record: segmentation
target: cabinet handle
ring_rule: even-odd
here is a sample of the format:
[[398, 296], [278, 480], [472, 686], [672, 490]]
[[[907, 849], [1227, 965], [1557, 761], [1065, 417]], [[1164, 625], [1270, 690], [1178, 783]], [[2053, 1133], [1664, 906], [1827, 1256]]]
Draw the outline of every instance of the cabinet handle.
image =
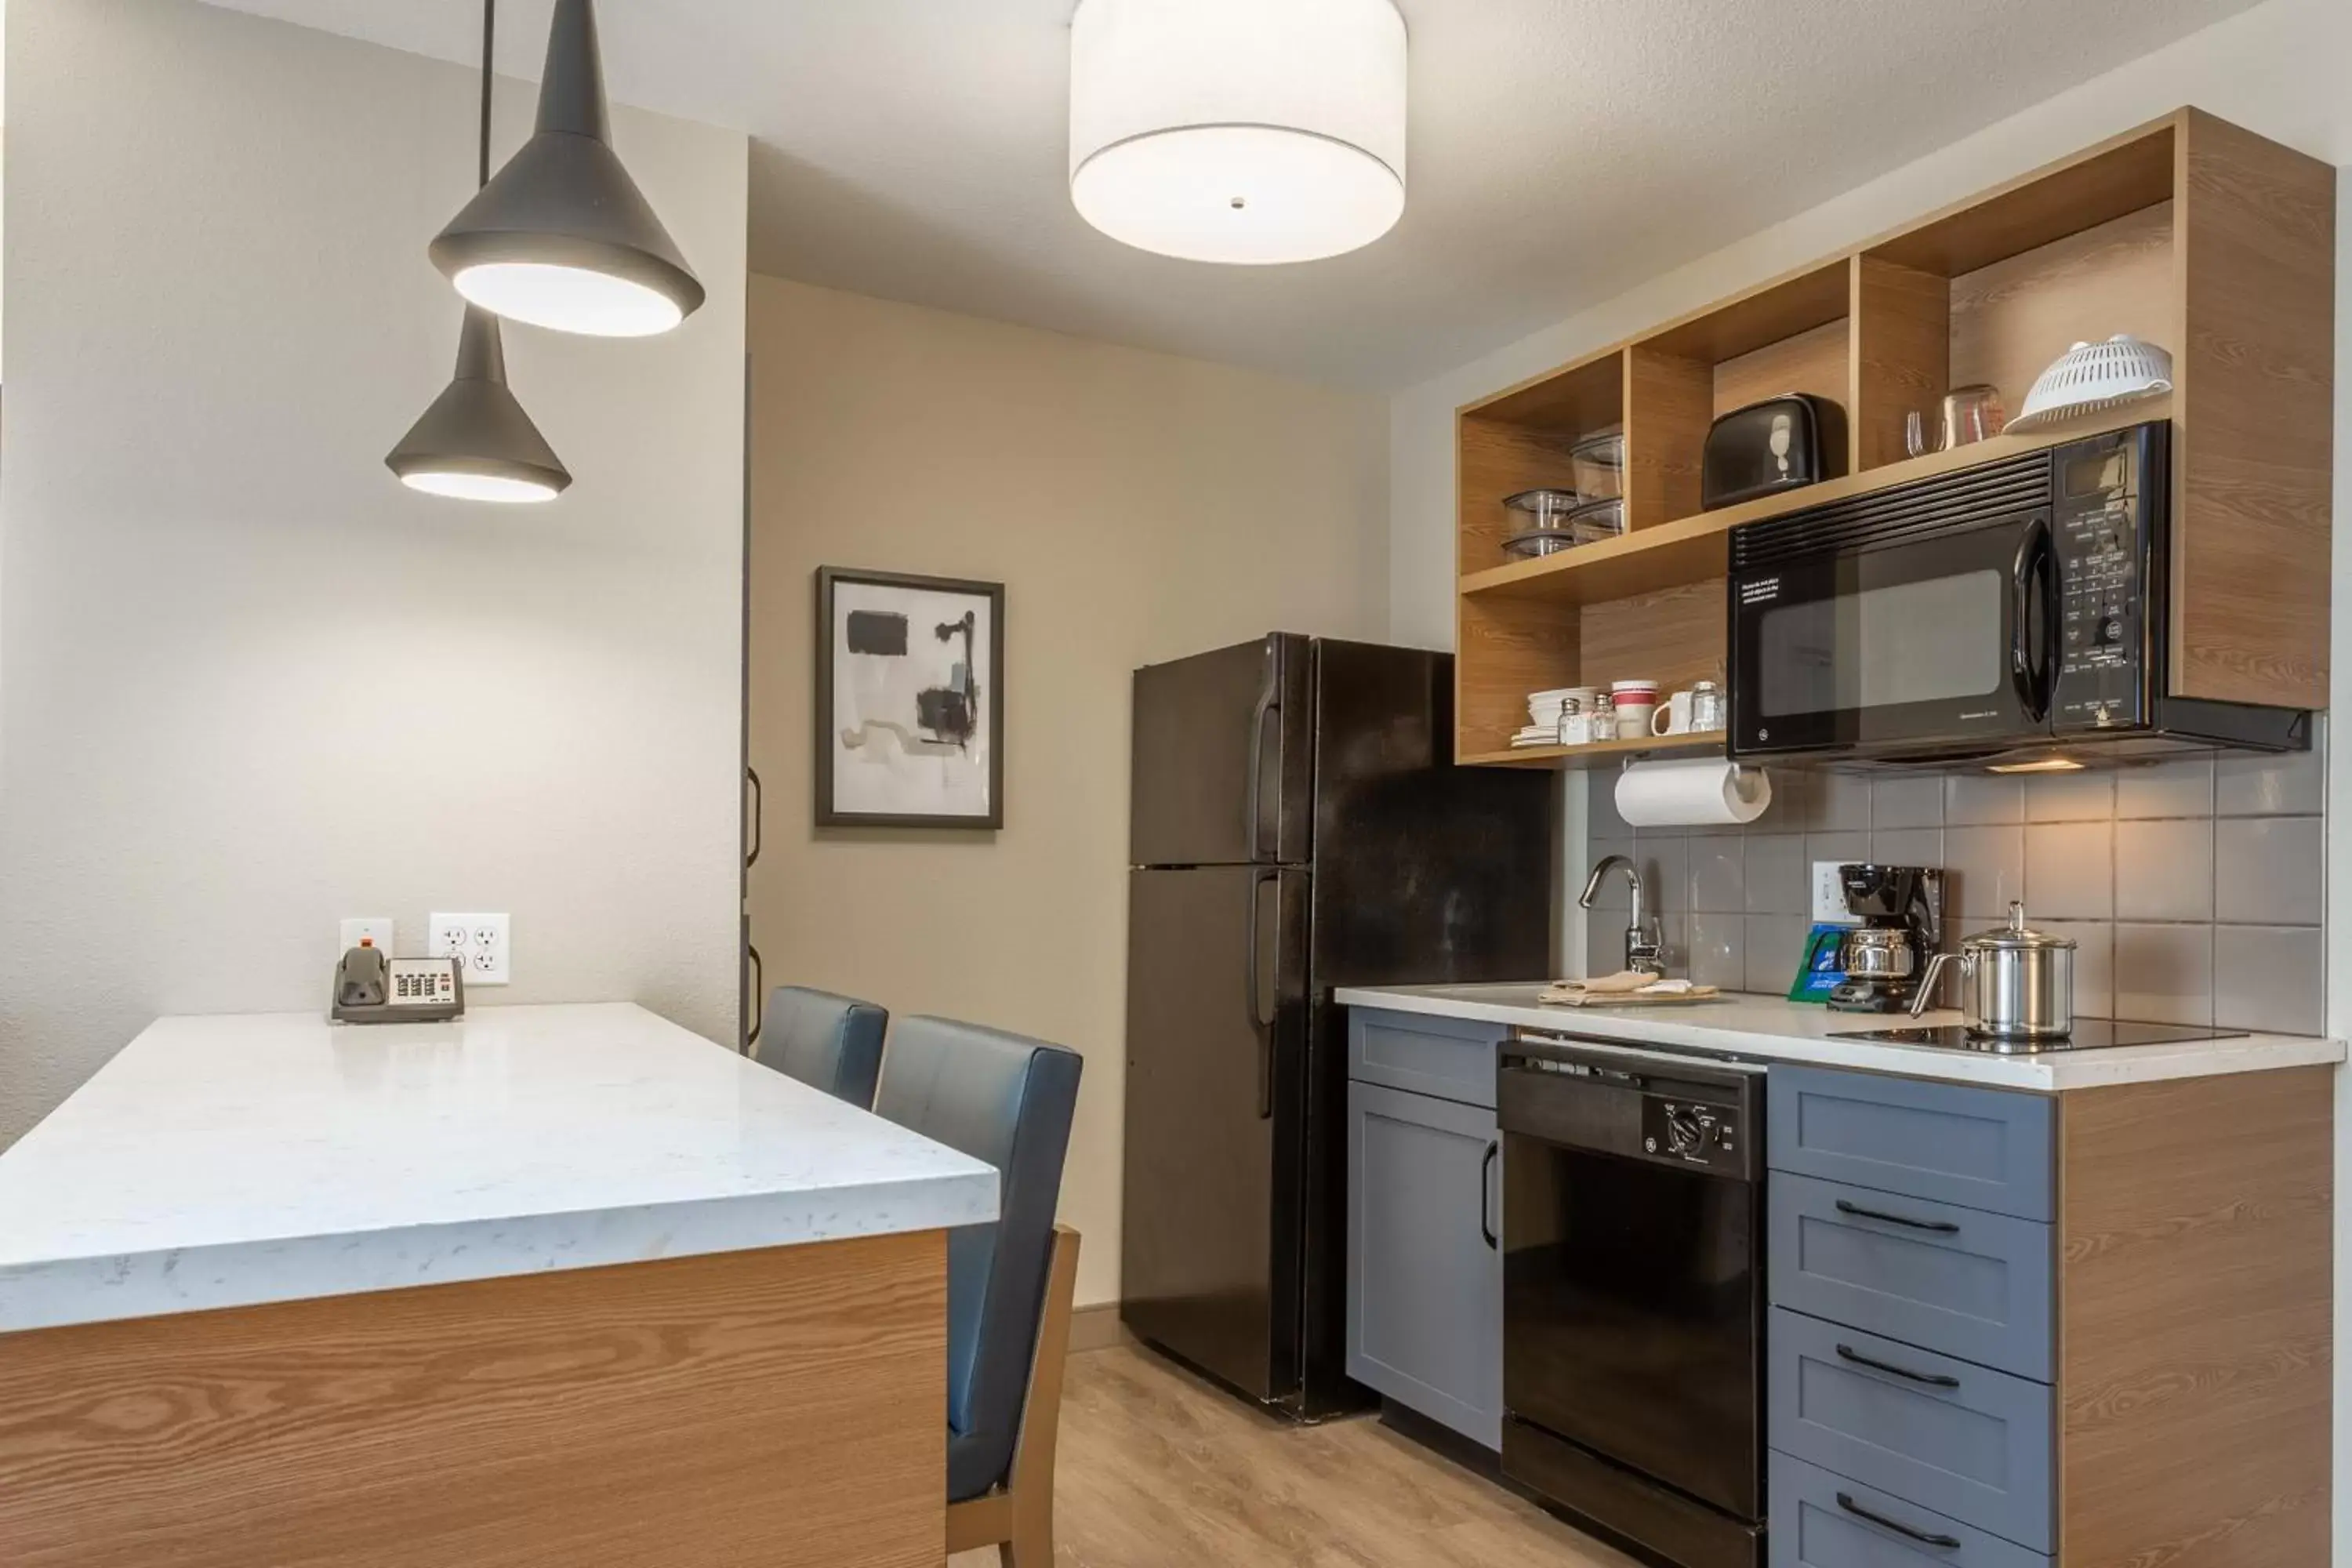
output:
[[1918, 1373], [1861, 1354], [1847, 1345], [1841, 1343], [1835, 1346], [1835, 1353], [1844, 1361], [1925, 1385], [1955, 1389], [1960, 1386], [1960, 1379], [1946, 1374]]
[[1498, 1250], [1498, 1237], [1492, 1226], [1490, 1215], [1491, 1173], [1499, 1152], [1499, 1141], [1490, 1141], [1482, 1160], [1480, 1223], [1483, 1238], [1490, 1250]]
[[757, 948], [747, 942], [745, 951], [752, 973], [750, 990], [753, 1010], [753, 1019], [744, 1043], [743, 1054], [750, 1054], [758, 1043], [764, 1026], [764, 975], [763, 963]]
[[750, 818], [751, 844], [745, 856], [744, 866], [747, 870], [755, 865], [760, 857], [763, 839], [763, 814], [764, 805], [763, 785], [756, 770], [747, 766], [745, 770], [752, 798]]
[[1957, 1550], [1965, 1544], [1960, 1539], [1950, 1535], [1923, 1531], [1867, 1509], [1856, 1503], [1849, 1494], [1840, 1492], [1834, 1495], [1836, 1502], [1843, 1510], [1871, 1523], [1891, 1531], [1917, 1542], [1944, 1550]]
[[1957, 1234], [1962, 1227], [1956, 1222], [1919, 1219], [1859, 1206], [1844, 1199], [1837, 1199], [1833, 1205], [1837, 1212], [1852, 1216], [1883, 1222], [1919, 1230], [1941, 1234]]

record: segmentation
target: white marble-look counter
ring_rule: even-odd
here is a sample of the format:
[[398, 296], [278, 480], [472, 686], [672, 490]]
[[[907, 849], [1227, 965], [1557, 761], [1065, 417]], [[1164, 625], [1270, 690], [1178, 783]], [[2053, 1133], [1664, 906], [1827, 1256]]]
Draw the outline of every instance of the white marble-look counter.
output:
[[630, 1005], [482, 1008], [450, 1025], [334, 1026], [311, 1014], [160, 1019], [0, 1158], [0, 1332], [969, 1225], [996, 1218], [999, 1182], [994, 1168], [826, 1096]]
[[[1562, 1032], [1619, 1044], [1718, 1053], [2038, 1091], [2055, 1091], [2343, 1062], [2347, 1053], [2342, 1041], [2309, 1037], [2254, 1034], [2206, 1041], [2009, 1055], [1854, 1039], [1853, 1032], [1912, 1022], [1902, 1018], [1877, 1019], [1767, 995], [1738, 994], [1678, 1006], [1574, 1007], [1538, 1003], [1543, 983], [1473, 985], [1339, 988], [1334, 998], [1342, 1005], [1466, 1019], [1519, 1027]], [[1916, 1022], [1926, 1025], [1959, 1024], [1957, 1011], [1930, 1011]]]

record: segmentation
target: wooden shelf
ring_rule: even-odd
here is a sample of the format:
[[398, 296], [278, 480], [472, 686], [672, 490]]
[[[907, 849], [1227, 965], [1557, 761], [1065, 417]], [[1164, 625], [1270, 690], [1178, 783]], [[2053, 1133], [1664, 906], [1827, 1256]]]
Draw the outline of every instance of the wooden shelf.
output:
[[[2335, 318], [2335, 174], [2324, 164], [2192, 109], [2186, 109], [1457, 409], [1456, 754], [1498, 765], [1587, 766], [1555, 749], [1508, 752], [1529, 690], [1639, 675], [1675, 686], [1723, 674], [1729, 530], [2147, 420], [2172, 422], [2172, 696], [2309, 708], [2326, 706]], [[2040, 371], [2074, 343], [2120, 332], [2149, 338], [2174, 355], [2174, 393], [2049, 430], [1914, 458], [1905, 451], [1907, 416], [1933, 416], [1948, 386], [1990, 382], [2014, 415]], [[1712, 421], [1732, 408], [1790, 391], [1837, 403], [1847, 436], [1822, 457], [1829, 479], [1800, 490], [1708, 513], [1698, 511], [1703, 447]], [[1515, 489], [1571, 484], [1569, 447], [1604, 428], [1623, 434], [1624, 535], [1530, 562], [1507, 562], [1501, 547], [1517, 522], [1500, 504]]]
[[2167, 395], [2022, 437], [2007, 435], [1951, 451], [1908, 458], [1853, 475], [1545, 556], [1465, 574], [1457, 583], [1460, 595], [1533, 598], [1567, 605], [1606, 602], [1724, 574], [1729, 529], [1860, 494], [1877, 491], [1957, 469], [2171, 416], [2173, 400]]
[[1719, 731], [1693, 735], [1601, 742], [1571, 747], [1533, 746], [1466, 755], [1457, 759], [1462, 764], [1580, 769], [1618, 765], [1626, 761], [1658, 755], [1685, 757], [1723, 753], [1726, 736]]

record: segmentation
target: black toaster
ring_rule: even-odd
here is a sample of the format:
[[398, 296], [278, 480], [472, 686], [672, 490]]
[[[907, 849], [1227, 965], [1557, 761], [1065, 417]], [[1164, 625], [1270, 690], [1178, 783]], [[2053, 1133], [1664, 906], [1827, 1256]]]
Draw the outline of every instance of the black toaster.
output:
[[1847, 442], [1844, 410], [1834, 401], [1805, 394], [1790, 394], [1755, 403], [1715, 419], [1705, 442], [1701, 480], [1701, 508], [1711, 510], [1841, 476], [1845, 472]]

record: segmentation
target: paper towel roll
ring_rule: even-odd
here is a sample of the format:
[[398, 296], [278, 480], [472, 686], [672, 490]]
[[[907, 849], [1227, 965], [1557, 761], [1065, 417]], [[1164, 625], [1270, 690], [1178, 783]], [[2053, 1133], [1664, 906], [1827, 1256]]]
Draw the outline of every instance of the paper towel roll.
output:
[[1619, 816], [1634, 827], [1748, 824], [1756, 820], [1770, 805], [1770, 780], [1761, 768], [1739, 766], [1723, 759], [1633, 763], [1622, 773], [1616, 784], [1615, 799]]

